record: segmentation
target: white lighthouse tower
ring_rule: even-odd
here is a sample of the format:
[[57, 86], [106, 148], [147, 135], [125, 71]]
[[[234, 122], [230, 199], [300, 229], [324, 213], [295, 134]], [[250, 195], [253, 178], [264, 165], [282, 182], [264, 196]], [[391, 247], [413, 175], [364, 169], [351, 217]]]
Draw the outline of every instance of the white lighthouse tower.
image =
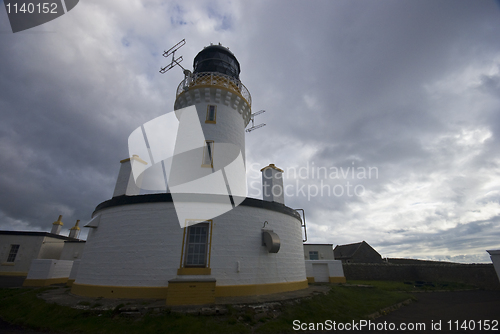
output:
[[[194, 59], [192, 72], [185, 70], [185, 78], [178, 86], [174, 108], [179, 124], [174, 153], [169, 170], [167, 183], [172, 194], [180, 224], [184, 227], [219, 215], [231, 210], [242, 202], [246, 196], [245, 152], [245, 128], [251, 119], [251, 98], [249, 92], [239, 79], [240, 69], [239, 62], [230, 50], [220, 45], [211, 45], [203, 49]], [[213, 199], [209, 198], [190, 204], [177, 200], [188, 196], [192, 197], [193, 193], [222, 195], [222, 202], [213, 203]]]
[[[132, 174], [135, 165], [147, 170], [152, 161], [146, 153], [132, 152], [129, 158], [123, 160], [113, 198], [98, 205], [86, 227], [91, 229], [72, 290], [75, 294], [96, 297], [125, 298], [165, 298], [167, 305], [205, 304], [213, 303], [217, 297], [267, 294], [306, 288], [307, 284], [302, 242], [302, 219], [297, 211], [286, 206], [284, 196], [266, 196], [262, 199], [248, 198], [243, 191], [246, 184], [245, 167], [245, 129], [251, 118], [251, 96], [239, 78], [240, 66], [234, 54], [221, 45], [212, 45], [203, 49], [194, 59], [193, 72], [185, 71], [186, 75], [177, 90], [174, 108], [179, 125], [174, 154], [169, 164], [168, 191], [152, 194], [139, 194], [140, 178]], [[271, 185], [275, 193], [283, 193], [282, 170], [272, 164], [262, 169], [264, 187]]]
[[[177, 90], [177, 96], [174, 106], [175, 110], [195, 105], [206, 140], [214, 146], [218, 143], [230, 143], [239, 147], [245, 157], [245, 128], [249, 123], [251, 115], [251, 98], [249, 92], [239, 79], [240, 65], [233, 53], [223, 46], [217, 45], [212, 45], [204, 48], [195, 58], [193, 65], [194, 69], [192, 74], [188, 74]], [[204, 162], [209, 163], [208, 159]]]

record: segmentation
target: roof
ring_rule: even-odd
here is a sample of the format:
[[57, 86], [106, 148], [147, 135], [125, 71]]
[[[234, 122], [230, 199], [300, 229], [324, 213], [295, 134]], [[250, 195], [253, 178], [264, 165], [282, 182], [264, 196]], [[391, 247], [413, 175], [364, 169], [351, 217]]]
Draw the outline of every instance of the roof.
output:
[[363, 243], [365, 243], [364, 241], [356, 243], [343, 245], [337, 245], [334, 249], [334, 255], [335, 259], [340, 259], [351, 258], [356, 252]]
[[302, 245], [307, 246], [332, 246], [333, 248], [333, 244], [321, 244], [317, 243], [319, 244], [313, 243], [315, 244], [311, 243], [305, 243]]
[[261, 172], [267, 169], [272, 169], [276, 170], [280, 172], [284, 172], [283, 170], [275, 166], [275, 164], [269, 164], [269, 165], [265, 167], [260, 170]]
[[50, 237], [58, 239], [60, 239], [68, 241], [78, 241], [79, 239], [72, 238], [65, 236], [60, 235], [47, 232], [33, 231], [14, 231], [0, 230], [0, 235], [18, 235], [33, 236]]
[[[149, 194], [128, 196], [126, 195], [117, 196], [98, 205], [92, 215], [93, 218], [100, 211], [111, 207], [147, 203], [173, 202], [172, 193], [156, 193], [154, 194]], [[260, 208], [279, 212], [290, 216], [302, 222], [300, 215], [297, 211], [280, 203], [261, 200], [247, 197], [243, 199], [238, 197], [229, 195], [234, 201], [240, 203], [239, 206], [246, 206]], [[186, 193], [182, 194], [176, 194], [176, 202], [185, 202], [224, 203], [227, 199], [228, 195], [204, 194], [195, 194]]]
[[203, 51], [204, 50], [216, 50], [225, 52], [235, 57], [234, 53], [231, 51], [230, 51], [228, 47], [226, 47], [222, 46], [219, 42], [219, 45], [214, 45], [214, 44], [204, 47], [199, 53]]
[[240, 64], [232, 52], [227, 48], [220, 45], [212, 45], [207, 47], [206, 47], [197, 54], [193, 61], [193, 73], [216, 72], [231, 76], [239, 80], [240, 68]]

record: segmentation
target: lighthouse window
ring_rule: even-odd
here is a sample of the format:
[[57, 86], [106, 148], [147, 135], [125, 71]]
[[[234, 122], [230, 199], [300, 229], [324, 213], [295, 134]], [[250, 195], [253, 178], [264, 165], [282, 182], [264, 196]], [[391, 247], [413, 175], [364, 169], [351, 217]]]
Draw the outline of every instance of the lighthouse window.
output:
[[14, 245], [11, 245], [10, 251], [6, 262], [14, 262], [16, 257], [19, 250], [20, 245], [16, 245], [18, 244]]
[[205, 123], [210, 123], [215, 124], [216, 122], [216, 116], [217, 106], [215, 105], [208, 105], [207, 108], [207, 112], [206, 119]]
[[185, 262], [185, 267], [206, 267], [207, 263], [207, 255], [208, 235], [209, 223], [201, 223], [188, 227], [187, 236]]
[[214, 142], [209, 140], [208, 139], [205, 143], [205, 144], [203, 152], [203, 156], [202, 167], [208, 167], [212, 168], [213, 166], [213, 156]]

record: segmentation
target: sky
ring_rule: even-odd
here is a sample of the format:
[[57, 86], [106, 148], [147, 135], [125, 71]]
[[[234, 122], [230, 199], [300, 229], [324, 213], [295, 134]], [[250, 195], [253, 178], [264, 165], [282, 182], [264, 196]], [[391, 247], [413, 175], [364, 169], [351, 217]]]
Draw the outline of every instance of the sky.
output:
[[366, 241], [384, 257], [402, 257], [471, 263], [491, 262], [486, 250], [500, 248], [500, 2], [489, 0], [434, 0], [236, 1], [82, 0], [69, 12], [51, 22], [13, 34], [2, 2], [0, 13], [0, 230], [24, 230], [49, 231], [59, 215], [63, 215], [63, 235], [79, 219], [84, 226], [98, 204], [111, 198], [122, 159], [128, 158], [127, 136], [144, 123], [173, 110], [177, 87], [184, 77], [180, 67], [161, 75], [158, 70], [171, 62], [161, 54], [184, 38], [187, 43], [175, 54], [183, 57], [182, 66], [192, 70], [192, 59], [207, 45], [220, 43], [233, 51], [241, 66], [240, 79], [252, 95], [252, 111], [267, 110], [254, 120], [267, 126], [246, 134], [246, 165], [249, 197], [260, 198], [261, 168], [272, 163], [284, 170], [285, 205], [305, 209], [308, 243], [345, 244]]

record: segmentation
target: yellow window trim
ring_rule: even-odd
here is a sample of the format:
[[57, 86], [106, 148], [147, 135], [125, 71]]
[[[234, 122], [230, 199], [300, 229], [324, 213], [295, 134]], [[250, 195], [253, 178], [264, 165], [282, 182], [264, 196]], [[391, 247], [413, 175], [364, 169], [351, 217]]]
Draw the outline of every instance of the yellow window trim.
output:
[[[201, 167], [208, 168], [213, 168], [214, 149], [214, 141], [212, 140], [206, 140], [204, 145], [203, 148], [203, 158]], [[202, 163], [205, 162], [205, 154], [208, 143], [212, 143], [211, 156], [211, 165]]]
[[211, 268], [189, 268], [183, 267], [185, 268], [179, 268], [177, 271], [177, 275], [210, 275], [211, 273]]
[[[210, 124], [216, 124], [217, 109], [217, 105], [209, 105], [211, 104], [207, 105], [207, 110], [206, 119], [205, 123]], [[214, 116], [213, 120], [210, 120], [210, 107], [213, 106], [214, 108]]]
[[[213, 224], [213, 220], [204, 220], [190, 219], [186, 219], [185, 224], [186, 227], [183, 228], [183, 235], [181, 252], [180, 263], [179, 268], [177, 272], [178, 275], [210, 275], [211, 273], [210, 265], [211, 255], [212, 236]], [[199, 221], [200, 223], [204, 222], [208, 223], [209, 227], [209, 240], [208, 251], [207, 266], [203, 268], [189, 267], [187, 268], [183, 266], [184, 255], [186, 246], [186, 240], [187, 228], [190, 226], [187, 226], [187, 222], [192, 220]]]

